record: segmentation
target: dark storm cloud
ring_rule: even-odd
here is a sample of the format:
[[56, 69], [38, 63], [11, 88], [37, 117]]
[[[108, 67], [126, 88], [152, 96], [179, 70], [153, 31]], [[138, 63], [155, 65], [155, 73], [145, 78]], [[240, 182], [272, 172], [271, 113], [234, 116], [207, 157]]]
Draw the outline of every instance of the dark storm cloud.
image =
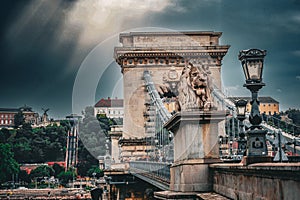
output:
[[[240, 65], [237, 57], [239, 50], [250, 48], [267, 49], [266, 66], [264, 73], [264, 80], [267, 86], [262, 90], [262, 94], [272, 96], [280, 102], [284, 109], [291, 107], [300, 107], [298, 93], [300, 80], [299, 63], [300, 7], [299, 1], [289, 0], [285, 1], [255, 0], [248, 1], [196, 0], [146, 1], [145, 5], [139, 2], [135, 2], [135, 9], [131, 9], [134, 2], [130, 0], [122, 1], [122, 5], [116, 1], [101, 1], [95, 0], [79, 1], [63, 0], [59, 1], [43, 0], [34, 0], [30, 1], [2, 1], [0, 14], [1, 18], [0, 46], [1, 62], [0, 72], [1, 76], [0, 83], [1, 96], [0, 101], [0, 107], [17, 107], [26, 104], [33, 106], [35, 110], [41, 112], [40, 107], [50, 107], [50, 115], [63, 117], [71, 112], [72, 96], [72, 90], [77, 71], [86, 56], [96, 45], [107, 38], [120, 32], [140, 26], [146, 26], [161, 27], [176, 30], [201, 30], [222, 31], [221, 43], [232, 45], [224, 59], [222, 72], [224, 84], [229, 90], [230, 94], [242, 94], [249, 95], [249, 92], [242, 87], [244, 80]], [[112, 64], [106, 71], [98, 86], [96, 98], [111, 96], [111, 89], [120, 76], [117, 66]], [[111, 78], [106, 78], [113, 74]]]
[[249, 95], [248, 91], [240, 86], [245, 82], [237, 56], [239, 51], [243, 49], [254, 48], [267, 49], [267, 54], [265, 61], [264, 81], [268, 84], [261, 92], [262, 95], [269, 95], [280, 101], [282, 108], [294, 107], [299, 108], [300, 105], [298, 100], [300, 97], [295, 91], [299, 91], [299, 80], [295, 77], [300, 74], [299, 65], [299, 53], [300, 18], [300, 5], [299, 1], [261, 1], [257, 0], [249, 1], [223, 1], [219, 0], [211, 1], [183, 1], [177, 1], [177, 6], [181, 7], [182, 12], [174, 12], [171, 7], [163, 13], [159, 13], [151, 17], [152, 24], [159, 26], [164, 26], [178, 30], [206, 30], [219, 31], [223, 32], [220, 43], [232, 45], [224, 59], [222, 73], [224, 85], [230, 89], [229, 94], [239, 95], [237, 94]]
[[[2, 94], [0, 103], [2, 107], [17, 107], [26, 104], [33, 105], [38, 112], [43, 107], [52, 107], [52, 113], [58, 115], [60, 111], [65, 112], [70, 112], [71, 105], [69, 105], [73, 82], [76, 70], [70, 73], [66, 73], [66, 68], [70, 63], [70, 59], [76, 46], [76, 40], [78, 39], [79, 31], [75, 31], [70, 34], [68, 39], [57, 42], [66, 14], [72, 7], [72, 1], [61, 1], [51, 7], [41, 1], [31, 2], [27, 1], [27, 4], [15, 3], [16, 4], [8, 3], [8, 8], [5, 12], [8, 17], [2, 23], [3, 31], [1, 37], [1, 73], [2, 77], [0, 81]], [[59, 102], [54, 106], [53, 102]]]

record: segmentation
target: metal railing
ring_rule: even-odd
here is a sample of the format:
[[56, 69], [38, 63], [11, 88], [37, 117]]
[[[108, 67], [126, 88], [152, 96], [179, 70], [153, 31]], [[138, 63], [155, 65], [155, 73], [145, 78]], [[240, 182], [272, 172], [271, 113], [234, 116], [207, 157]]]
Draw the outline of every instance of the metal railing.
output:
[[300, 127], [290, 122], [283, 121], [278, 117], [276, 117], [269, 115], [262, 114], [263, 121], [268, 125], [273, 127], [277, 129], [280, 129], [286, 133], [295, 136], [300, 136]]
[[129, 164], [131, 173], [139, 174], [149, 178], [158, 180], [167, 184], [171, 183], [170, 182], [170, 168], [171, 164], [169, 163], [158, 162], [138, 161], [131, 161]]

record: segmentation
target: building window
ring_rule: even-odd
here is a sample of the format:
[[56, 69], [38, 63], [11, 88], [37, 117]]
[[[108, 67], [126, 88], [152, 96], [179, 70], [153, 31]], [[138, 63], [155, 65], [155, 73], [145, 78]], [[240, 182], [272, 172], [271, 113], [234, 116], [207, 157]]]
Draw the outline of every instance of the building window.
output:
[[10, 118], [9, 123], [10, 124], [12, 124], [12, 120]]
[[8, 124], [8, 120], [5, 120], [5, 124]]
[[5, 123], [3, 122], [5, 121], [1, 120], [1, 124]]

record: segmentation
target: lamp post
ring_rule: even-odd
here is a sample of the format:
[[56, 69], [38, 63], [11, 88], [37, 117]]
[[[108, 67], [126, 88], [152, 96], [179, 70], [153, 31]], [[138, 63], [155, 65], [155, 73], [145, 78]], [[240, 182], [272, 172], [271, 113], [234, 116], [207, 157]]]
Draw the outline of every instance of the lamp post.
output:
[[94, 172], [92, 173], [93, 179], [93, 185], [96, 186], [96, 177], [95, 179], [96, 173]]
[[240, 127], [238, 142], [238, 155], [244, 155], [244, 153], [246, 149], [246, 144], [247, 142], [245, 138], [244, 127], [243, 121], [244, 121], [246, 117], [245, 116], [247, 101], [242, 99], [241, 99], [235, 102], [236, 108], [237, 113], [237, 117], [239, 121]]
[[244, 73], [247, 82], [243, 86], [249, 89], [252, 95], [252, 99], [250, 103], [251, 105], [251, 110], [249, 118], [251, 125], [250, 129], [247, 133], [247, 156], [267, 156], [266, 135], [267, 131], [262, 129], [260, 125], [262, 118], [259, 110], [258, 91], [265, 85], [262, 81], [262, 77], [264, 58], [266, 54], [266, 50], [252, 49], [247, 50], [241, 50], [238, 57], [241, 62]]
[[221, 136], [223, 135], [219, 136], [219, 153], [221, 159], [223, 155], [222, 149], [223, 145], [223, 136]]

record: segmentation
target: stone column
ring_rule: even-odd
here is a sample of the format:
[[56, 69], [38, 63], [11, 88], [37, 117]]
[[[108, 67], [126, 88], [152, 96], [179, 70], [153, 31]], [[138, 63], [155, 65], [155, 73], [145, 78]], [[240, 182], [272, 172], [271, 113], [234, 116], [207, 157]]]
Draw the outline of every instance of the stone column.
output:
[[118, 145], [119, 140], [122, 136], [122, 126], [116, 126], [116, 125], [111, 127], [111, 132], [110, 130], [109, 135], [111, 139], [111, 150], [112, 164], [116, 163], [120, 163], [120, 159], [119, 158], [120, 154], [119, 147], [119, 143]]
[[205, 192], [212, 191], [213, 180], [211, 178], [208, 166], [212, 163], [220, 162], [219, 156], [218, 127], [218, 123], [223, 120], [227, 113], [224, 111], [201, 111], [197, 110], [195, 111], [188, 111], [176, 113], [165, 125], [166, 128], [174, 133], [174, 163], [171, 167], [171, 171], [170, 190], [173, 192]]

